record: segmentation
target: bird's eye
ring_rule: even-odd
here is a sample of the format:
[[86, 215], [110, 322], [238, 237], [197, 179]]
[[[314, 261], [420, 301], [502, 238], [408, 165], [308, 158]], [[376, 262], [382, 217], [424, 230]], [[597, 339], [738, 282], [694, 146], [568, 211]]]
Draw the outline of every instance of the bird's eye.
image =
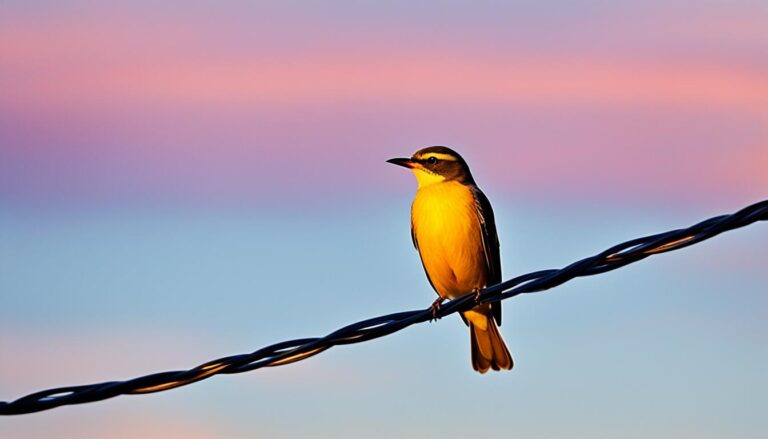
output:
[[438, 161], [438, 159], [436, 157], [432, 156], [427, 159], [427, 161], [428, 163], [433, 165], [437, 163]]

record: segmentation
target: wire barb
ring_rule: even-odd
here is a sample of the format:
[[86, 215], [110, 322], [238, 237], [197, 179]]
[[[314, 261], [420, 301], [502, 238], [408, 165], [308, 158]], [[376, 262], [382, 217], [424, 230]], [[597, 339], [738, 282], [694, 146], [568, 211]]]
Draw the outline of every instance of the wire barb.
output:
[[545, 291], [576, 278], [608, 272], [657, 254], [682, 249], [731, 230], [749, 225], [755, 222], [768, 220], [768, 199], [749, 206], [732, 214], [714, 217], [689, 227], [634, 239], [614, 246], [593, 256], [585, 258], [560, 269], [542, 270], [522, 275], [446, 303], [437, 308], [400, 312], [369, 319], [346, 326], [320, 338], [309, 338], [286, 341], [267, 346], [251, 353], [225, 357], [202, 364], [189, 370], [161, 372], [125, 381], [117, 381], [49, 389], [28, 395], [11, 402], [0, 402], [0, 415], [16, 415], [42, 411], [61, 406], [98, 401], [124, 394], [143, 394], [163, 391], [190, 384], [218, 374], [235, 374], [266, 367], [282, 366], [309, 358], [334, 346], [358, 343], [388, 335], [415, 324], [467, 310], [479, 304], [504, 300], [521, 294]]

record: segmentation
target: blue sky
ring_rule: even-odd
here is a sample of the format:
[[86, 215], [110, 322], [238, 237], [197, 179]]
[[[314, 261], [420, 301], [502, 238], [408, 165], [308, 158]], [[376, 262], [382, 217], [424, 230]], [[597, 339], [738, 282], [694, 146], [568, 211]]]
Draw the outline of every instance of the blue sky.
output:
[[[365, 431], [373, 436], [465, 437], [476, 434], [514, 434], [527, 437], [688, 437], [751, 436], [767, 428], [759, 408], [765, 405], [765, 297], [761, 253], [767, 242], [760, 223], [677, 253], [661, 255], [609, 274], [572, 282], [549, 292], [507, 300], [502, 330], [517, 361], [513, 372], [477, 375], [469, 368], [467, 330], [457, 317], [417, 326], [380, 340], [333, 349], [303, 363], [236, 376], [219, 377], [165, 393], [114, 400], [4, 420], [0, 427], [5, 437], [43, 437], [56, 430], [66, 437], [114, 435], [221, 437], [331, 437], [353, 437]], [[325, 334], [347, 323], [385, 313], [425, 307], [434, 300], [407, 234], [408, 193], [398, 201], [347, 211], [306, 210], [303, 215], [257, 212], [98, 212], [31, 217], [5, 215], [2, 220], [2, 345], [9, 361], [3, 361], [0, 388], [8, 399], [45, 387], [127, 378], [156, 371], [189, 367], [223, 355], [246, 352], [279, 340]], [[603, 212], [531, 203], [512, 205], [497, 202], [506, 277], [537, 269], [561, 266], [625, 239], [691, 223], [704, 217], [701, 207], [695, 213], [618, 209]]]

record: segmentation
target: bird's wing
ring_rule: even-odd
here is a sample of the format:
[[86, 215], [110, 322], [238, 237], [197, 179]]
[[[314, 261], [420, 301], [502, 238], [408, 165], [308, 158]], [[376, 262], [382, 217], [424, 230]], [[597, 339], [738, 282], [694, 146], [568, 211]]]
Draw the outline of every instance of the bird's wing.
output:
[[[475, 187], [473, 193], [475, 199], [477, 215], [481, 225], [481, 235], [488, 275], [487, 282], [488, 286], [500, 283], [502, 279], [500, 257], [500, 246], [495, 221], [494, 214], [490, 202], [481, 190]], [[497, 324], [501, 326], [501, 302], [495, 302], [491, 306], [493, 317]]]

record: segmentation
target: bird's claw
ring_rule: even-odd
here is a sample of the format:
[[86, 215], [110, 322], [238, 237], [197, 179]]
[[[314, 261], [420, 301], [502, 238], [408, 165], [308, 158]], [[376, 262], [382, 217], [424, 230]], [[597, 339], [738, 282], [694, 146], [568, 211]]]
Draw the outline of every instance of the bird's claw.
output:
[[473, 291], [474, 297], [475, 302], [479, 301], [481, 294], [481, 289], [477, 288], [476, 287]]
[[438, 320], [437, 313], [445, 299], [441, 297], [440, 297], [434, 301], [431, 306], [432, 314], [432, 319], [430, 320]]

